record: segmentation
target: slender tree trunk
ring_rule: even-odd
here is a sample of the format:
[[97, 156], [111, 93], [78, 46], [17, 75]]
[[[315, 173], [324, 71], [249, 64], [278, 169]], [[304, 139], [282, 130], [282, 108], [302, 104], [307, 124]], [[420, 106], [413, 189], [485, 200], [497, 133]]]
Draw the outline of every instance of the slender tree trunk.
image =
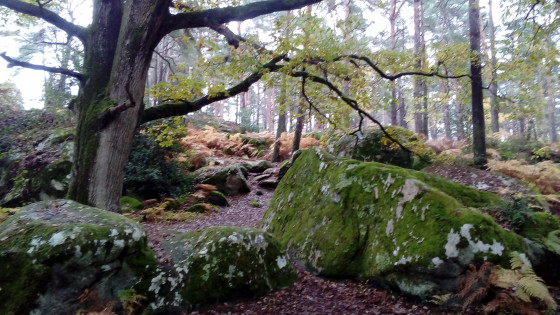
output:
[[[422, 48], [423, 25], [422, 20], [422, 0], [414, 0], [414, 47], [415, 67], [417, 71], [421, 70], [423, 66], [424, 52]], [[425, 95], [423, 95], [424, 91], [423, 80], [420, 76], [415, 76], [413, 79], [414, 91], [413, 89], [414, 109], [414, 118], [415, 132], [421, 134], [428, 135], [424, 128], [423, 101]]]
[[397, 81], [398, 101], [398, 125], [404, 128], [408, 128], [408, 125], [406, 119], [406, 107], [403, 89], [402, 88], [402, 83], [400, 77]]
[[272, 158], [272, 162], [278, 162], [279, 160], [280, 143], [279, 140], [282, 133], [287, 131], [287, 114], [286, 114], [287, 88], [286, 78], [284, 76], [282, 79], [280, 95], [278, 107], [278, 122], [276, 134], [276, 139], [273, 152]]
[[472, 100], [473, 134], [473, 143], [474, 165], [481, 168], [487, 163], [486, 154], [485, 131], [485, 125], [483, 103], [482, 76], [481, 75], [481, 61], [480, 44], [479, 11], [478, 0], [469, 0], [469, 21], [470, 37], [471, 59], [471, 78]]
[[495, 28], [493, 19], [492, 0], [489, 0], [489, 21], [490, 43], [490, 50], [491, 56], [490, 60], [491, 74], [491, 79], [489, 87], [490, 100], [491, 106], [491, 127], [493, 132], [497, 132], [500, 130], [499, 125], [499, 104], [497, 96], [498, 90], [497, 60], [496, 56], [495, 39]]
[[552, 68], [547, 76], [547, 100], [548, 118], [549, 122], [550, 142], [558, 142], [558, 135], [556, 123], [556, 116], [555, 118], [556, 110], [555, 91], [554, 89], [552, 73]]
[[[390, 23], [391, 41], [391, 50], [396, 50], [397, 43], [396, 26], [396, 21], [401, 7], [397, 8], [397, 0], [390, 0], [390, 12], [389, 19]], [[397, 82], [394, 81], [390, 83], [392, 87], [391, 96], [391, 103], [389, 113], [391, 125], [398, 125], [398, 89]]]

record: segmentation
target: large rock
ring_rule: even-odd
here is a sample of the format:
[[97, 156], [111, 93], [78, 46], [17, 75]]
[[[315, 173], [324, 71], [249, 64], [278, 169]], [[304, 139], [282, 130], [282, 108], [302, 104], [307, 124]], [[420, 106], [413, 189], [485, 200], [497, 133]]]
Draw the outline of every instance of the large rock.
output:
[[[40, 202], [27, 206], [0, 224], [0, 265], [3, 269], [0, 273], [0, 303], [4, 314], [22, 314], [27, 313], [50, 314], [62, 314], [75, 313], [80, 309], [86, 309], [98, 301], [105, 303], [113, 301], [120, 307], [118, 293], [122, 290], [134, 289], [140, 294], [145, 294], [156, 271], [156, 257], [152, 250], [148, 248], [144, 230], [140, 225], [120, 215], [65, 200]], [[93, 295], [94, 299], [78, 299], [88, 292]]]
[[203, 184], [207, 184], [215, 186], [219, 191], [229, 196], [251, 192], [250, 186], [247, 180], [248, 170], [241, 164], [234, 164], [224, 167], [205, 168], [200, 170], [196, 180]]
[[43, 200], [51, 200], [64, 197], [67, 192], [71, 176], [71, 171], [74, 147], [73, 140], [73, 128], [54, 130], [50, 135], [36, 145], [32, 152], [23, 157], [16, 154], [13, 157], [7, 156], [0, 160], [0, 185], [10, 189], [3, 194], [0, 188], [0, 205], [9, 206], [18, 206], [25, 203]]
[[163, 310], [172, 306], [179, 306], [189, 309], [200, 304], [222, 301], [238, 297], [250, 297], [259, 296], [275, 289], [290, 285], [296, 280], [296, 275], [288, 258], [275, 239], [269, 234], [257, 229], [240, 227], [214, 227], [200, 231], [190, 232], [167, 242], [164, 246], [170, 254], [174, 264], [171, 271], [163, 271], [153, 281], [150, 290], [156, 294], [157, 298], [155, 302], [151, 304], [151, 308]]
[[421, 169], [431, 163], [431, 157], [435, 155], [435, 152], [423, 142], [422, 138], [413, 132], [404, 128], [396, 126], [388, 126], [385, 131], [409, 150], [404, 149], [396, 143], [391, 140], [378, 128], [369, 128], [354, 135], [345, 135], [336, 140], [333, 144], [328, 147], [328, 151], [338, 157], [346, 157], [356, 159], [362, 161], [372, 161], [400, 166], [406, 168]]
[[378, 163], [367, 163], [346, 159], [338, 159], [318, 149], [311, 149], [304, 152], [289, 170], [280, 183], [261, 224], [262, 228], [276, 236], [295, 260], [320, 274], [335, 277], [352, 277], [378, 280], [413, 295], [424, 297], [435, 293], [454, 289], [457, 277], [463, 272], [468, 264], [489, 260], [509, 267], [509, 252], [514, 251], [525, 253], [536, 266], [549, 252], [516, 234], [505, 230], [495, 223], [491, 217], [475, 208], [500, 204], [497, 196], [445, 180], [441, 177]]

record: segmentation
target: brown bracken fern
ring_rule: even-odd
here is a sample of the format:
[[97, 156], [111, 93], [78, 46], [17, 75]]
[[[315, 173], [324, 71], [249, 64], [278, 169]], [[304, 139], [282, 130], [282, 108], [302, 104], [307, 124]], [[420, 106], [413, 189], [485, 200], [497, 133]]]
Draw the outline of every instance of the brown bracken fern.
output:
[[458, 283], [459, 291], [454, 297], [463, 301], [463, 311], [477, 301], [485, 300], [489, 300], [484, 309], [485, 314], [491, 314], [503, 311], [508, 311], [519, 314], [540, 314], [534, 307], [536, 302], [541, 303], [545, 305], [549, 313], [555, 313], [557, 308], [556, 302], [552, 297], [542, 279], [535, 274], [527, 260], [523, 256], [516, 252], [512, 252], [510, 261], [511, 265], [511, 269], [505, 269], [488, 262], [486, 262], [477, 269], [474, 265], [470, 265], [464, 275], [460, 278]]

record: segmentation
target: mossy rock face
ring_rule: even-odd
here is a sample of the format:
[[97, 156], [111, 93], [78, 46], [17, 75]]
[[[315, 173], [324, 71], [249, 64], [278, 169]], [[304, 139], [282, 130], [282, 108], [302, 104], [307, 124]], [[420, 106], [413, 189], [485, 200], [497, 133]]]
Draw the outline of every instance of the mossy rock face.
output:
[[225, 195], [218, 191], [210, 191], [209, 194], [208, 198], [208, 202], [213, 205], [221, 206], [225, 207], [229, 207], [230, 205]]
[[362, 161], [372, 161], [394, 165], [407, 168], [420, 169], [430, 164], [431, 157], [435, 156], [435, 152], [430, 148], [424, 144], [423, 140], [410, 130], [396, 126], [390, 126], [385, 129], [392, 137], [408, 148], [411, 152], [402, 149], [399, 145], [392, 141], [378, 128], [370, 128], [356, 135], [347, 135], [340, 138], [329, 148], [329, 152], [335, 154], [339, 157], [346, 157], [356, 159]]
[[151, 288], [160, 298], [150, 306], [154, 309], [164, 308], [168, 305], [178, 306], [189, 309], [197, 305], [222, 301], [240, 297], [251, 297], [260, 296], [273, 290], [291, 285], [297, 277], [287, 256], [278, 243], [270, 234], [254, 228], [236, 227], [214, 227], [208, 229], [187, 233], [163, 244], [165, 249], [170, 252], [174, 265], [172, 271], [173, 275], [163, 272], [159, 277], [154, 278]]
[[327, 276], [364, 278], [378, 280], [398, 288], [407, 293], [422, 297], [453, 289], [457, 278], [470, 263], [480, 263], [487, 260], [509, 267], [509, 251], [528, 253], [528, 247], [521, 236], [505, 230], [495, 223], [492, 217], [479, 211], [473, 207], [497, 205], [500, 199], [492, 194], [481, 192], [466, 186], [448, 181], [440, 177], [384, 164], [346, 159], [337, 159], [324, 151], [315, 148], [304, 151], [281, 181], [261, 224], [261, 228], [275, 235], [293, 258], [318, 273]]
[[246, 178], [248, 171], [242, 164], [234, 164], [225, 167], [211, 168], [207, 168], [200, 172], [196, 180], [204, 184], [209, 184], [215, 186], [218, 190], [226, 195], [231, 196], [251, 192], [250, 186]]
[[[0, 186], [9, 187], [11, 188], [1, 197], [2, 192], [0, 189], [0, 204], [8, 206], [20, 206], [21, 204], [43, 200], [51, 200], [65, 197], [69, 187], [74, 149], [72, 129], [56, 130], [48, 137], [37, 145], [32, 153], [28, 154], [21, 162], [9, 161], [0, 164], [0, 181], [4, 184]], [[6, 176], [11, 174], [15, 174], [13, 180], [8, 180]]]
[[0, 264], [2, 268], [0, 275], [0, 303], [4, 314], [38, 313], [43, 314], [70, 314], [88, 306], [77, 299], [86, 290], [97, 293], [103, 302], [118, 301], [118, 291], [124, 289], [135, 289], [139, 294], [146, 295], [152, 278], [156, 271], [156, 257], [152, 250], [147, 246], [146, 235], [142, 227], [138, 224], [117, 214], [83, 205], [69, 200], [58, 200], [35, 203], [25, 207], [0, 224]]

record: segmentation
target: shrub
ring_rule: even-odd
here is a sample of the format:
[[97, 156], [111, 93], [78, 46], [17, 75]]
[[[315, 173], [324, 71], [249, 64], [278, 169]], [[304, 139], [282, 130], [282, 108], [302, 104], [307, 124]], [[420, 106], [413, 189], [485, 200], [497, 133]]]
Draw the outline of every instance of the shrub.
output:
[[152, 136], [145, 134], [139, 134], [134, 138], [132, 150], [129, 161], [125, 169], [124, 190], [125, 194], [141, 199], [146, 199], [170, 197], [178, 197], [193, 190], [194, 182], [194, 178], [183, 173], [178, 164], [177, 164], [165, 158], [174, 155], [168, 150], [160, 146]]

